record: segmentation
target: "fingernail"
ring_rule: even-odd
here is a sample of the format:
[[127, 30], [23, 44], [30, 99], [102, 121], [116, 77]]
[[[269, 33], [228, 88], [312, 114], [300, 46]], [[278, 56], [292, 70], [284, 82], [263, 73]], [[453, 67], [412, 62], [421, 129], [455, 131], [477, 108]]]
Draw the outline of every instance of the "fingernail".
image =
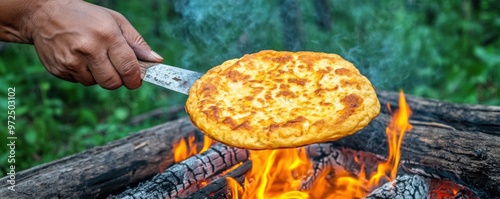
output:
[[157, 59], [162, 60], [163, 60], [163, 57], [162, 57], [158, 54], [155, 52], [151, 50], [150, 53], [151, 55]]

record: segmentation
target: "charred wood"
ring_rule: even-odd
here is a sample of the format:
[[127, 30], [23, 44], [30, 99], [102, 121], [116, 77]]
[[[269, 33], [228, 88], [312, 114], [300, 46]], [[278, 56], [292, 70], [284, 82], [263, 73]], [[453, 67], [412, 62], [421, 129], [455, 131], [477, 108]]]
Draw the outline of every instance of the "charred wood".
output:
[[144, 198], [172, 198], [181, 196], [181, 194], [188, 195], [192, 194], [183, 192], [195, 190], [198, 188], [190, 188], [199, 186], [199, 183], [206, 179], [218, 174], [236, 164], [247, 160], [249, 154], [247, 150], [231, 147], [221, 144], [216, 144], [204, 152], [191, 157], [181, 162], [170, 167], [161, 174], [158, 175], [149, 181], [142, 183], [136, 188], [126, 190], [126, 191], [116, 196], [108, 197], [111, 198], [135, 199]]
[[456, 184], [450, 181], [446, 180], [432, 179], [431, 177], [430, 190], [430, 198], [433, 199], [477, 199], [477, 198], [470, 190], [465, 187]]
[[233, 170], [229, 172], [221, 177], [213, 181], [209, 184], [198, 191], [186, 198], [189, 199], [194, 199], [203, 198], [207, 199], [224, 198], [233, 198], [229, 194], [230, 190], [228, 188], [226, 177], [230, 177], [234, 179], [241, 185], [242, 185], [244, 181], [245, 173], [250, 170], [252, 165], [251, 161], [248, 160]]
[[[402, 143], [402, 166], [412, 172], [433, 177], [448, 179], [470, 189], [481, 198], [494, 198], [500, 196], [500, 107], [475, 105], [455, 104], [409, 96], [406, 97], [414, 115], [409, 119], [414, 129], [407, 133]], [[190, 123], [189, 118], [184, 118], [132, 134], [126, 138], [65, 158], [16, 173], [16, 192], [7, 191], [6, 183], [0, 186], [0, 195], [7, 198], [99, 198], [123, 191], [128, 186], [134, 187], [140, 182], [151, 178], [173, 164], [172, 145], [178, 140], [195, 131], [195, 127]], [[334, 149], [347, 148], [386, 157], [387, 153], [387, 142], [385, 132], [389, 117], [389, 112], [385, 106], [389, 102], [393, 111], [397, 108], [398, 93], [378, 92], [379, 100], [383, 106], [381, 114], [364, 129], [353, 135], [330, 143]], [[5, 176], [0, 181], [7, 181]]]
[[[5, 198], [101, 198], [106, 197], [110, 194], [123, 191], [127, 186], [131, 186], [148, 179], [161, 172], [174, 163], [172, 144], [194, 132], [195, 128], [188, 119], [184, 118], [132, 134], [125, 138], [108, 144], [104, 146], [92, 148], [87, 151], [16, 173], [16, 193], [7, 189], [7, 183], [1, 183], [0, 188], [0, 197]], [[6, 182], [6, 176], [0, 180]]]
[[325, 172], [334, 172], [339, 168], [347, 171], [356, 176], [359, 174], [363, 165], [363, 171], [368, 174], [373, 172], [377, 169], [376, 166], [385, 159], [384, 157], [371, 153], [361, 151], [357, 151], [342, 147], [335, 147], [334, 145], [327, 143], [319, 143], [306, 146], [306, 152], [313, 163], [313, 165], [307, 176], [301, 183], [300, 190], [309, 190], [319, 176], [320, 177]]
[[[500, 107], [490, 106], [459, 104], [455, 104], [420, 98], [407, 96], [408, 103], [413, 111], [413, 116], [409, 119], [414, 128], [404, 136], [401, 151], [402, 166], [410, 172], [449, 180], [469, 188], [480, 198], [494, 198], [500, 196]], [[359, 151], [364, 151], [387, 156], [387, 142], [385, 131], [390, 116], [387, 108], [382, 108], [381, 114], [370, 123], [367, 127], [355, 134], [331, 143], [336, 147], [347, 147]], [[382, 105], [390, 102], [392, 111], [397, 108], [397, 93], [378, 92], [379, 99]]]
[[376, 189], [364, 199], [386, 199], [393, 198], [416, 199], [424, 199], [429, 198], [429, 192], [430, 180], [426, 178], [419, 175], [402, 175], [397, 177], [393, 182], [388, 182]]

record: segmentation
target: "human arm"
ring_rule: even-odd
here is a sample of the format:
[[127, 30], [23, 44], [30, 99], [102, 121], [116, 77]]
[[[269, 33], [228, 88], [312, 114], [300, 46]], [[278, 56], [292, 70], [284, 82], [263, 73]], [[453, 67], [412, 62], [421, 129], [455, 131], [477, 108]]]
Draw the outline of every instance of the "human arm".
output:
[[0, 0], [0, 40], [11, 42], [33, 44], [43, 65], [52, 74], [62, 79], [74, 82], [79, 82], [85, 85], [92, 85], [96, 83], [107, 89], [115, 89], [123, 85], [130, 89], [137, 88], [142, 84], [138, 59], [153, 62], [161, 62], [162, 58], [151, 50], [142, 37], [122, 15], [114, 11], [79, 0]]

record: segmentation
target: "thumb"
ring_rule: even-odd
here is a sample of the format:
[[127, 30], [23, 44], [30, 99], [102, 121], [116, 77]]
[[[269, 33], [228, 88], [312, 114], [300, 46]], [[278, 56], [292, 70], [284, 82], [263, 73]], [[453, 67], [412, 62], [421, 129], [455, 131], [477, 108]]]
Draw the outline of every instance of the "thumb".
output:
[[117, 12], [112, 10], [108, 10], [111, 14], [118, 24], [125, 39], [134, 52], [137, 58], [140, 60], [152, 62], [162, 62], [163, 58], [151, 49], [151, 47], [147, 44], [143, 38], [124, 16]]

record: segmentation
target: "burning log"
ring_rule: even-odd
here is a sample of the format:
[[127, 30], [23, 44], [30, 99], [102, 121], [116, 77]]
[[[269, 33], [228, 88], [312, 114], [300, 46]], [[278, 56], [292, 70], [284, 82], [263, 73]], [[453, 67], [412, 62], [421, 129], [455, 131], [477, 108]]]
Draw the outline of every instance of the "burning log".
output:
[[[6, 189], [7, 183], [1, 183], [0, 188], [0, 197], [5, 198], [94, 198], [105, 197], [112, 193], [123, 191], [126, 187], [151, 178], [155, 175], [174, 163], [172, 148], [174, 142], [191, 134], [195, 133], [195, 127], [185, 118], [131, 134], [126, 138], [110, 143], [104, 146], [93, 148], [81, 153], [16, 173], [15, 192]], [[6, 182], [7, 177], [0, 179], [1, 182]]]
[[137, 188], [129, 189], [117, 196], [108, 198], [125, 198], [129, 199], [136, 198], [169, 198], [180, 197], [183, 195], [190, 195], [195, 191], [199, 189], [198, 185], [202, 181], [220, 173], [236, 164], [244, 161], [248, 159], [248, 151], [243, 149], [235, 148], [220, 144], [216, 144], [203, 153], [191, 157], [169, 168], [162, 173], [156, 176], [151, 180], [141, 184]]
[[469, 190], [465, 187], [463, 187], [452, 182], [447, 180], [443, 180], [433, 179], [431, 177], [430, 186], [430, 198], [433, 199], [477, 199], [477, 197]]
[[312, 168], [309, 172], [310, 174], [303, 180], [299, 189], [302, 190], [309, 190], [319, 176], [324, 172], [331, 169], [336, 170], [336, 168], [341, 168], [348, 171], [353, 175], [357, 176], [361, 170], [361, 168], [364, 164], [363, 171], [369, 173], [375, 171], [378, 164], [384, 160], [384, 158], [373, 154], [361, 151], [357, 151], [342, 147], [337, 148], [328, 143], [320, 143], [318, 144], [313, 144], [306, 147], [308, 157], [313, 160], [313, 164]]
[[[408, 171], [438, 178], [448, 179], [472, 190], [481, 198], [494, 198], [500, 195], [500, 107], [475, 105], [453, 104], [407, 96], [407, 100], [414, 113], [410, 119], [413, 129], [404, 136], [402, 147], [402, 164]], [[6, 184], [0, 185], [0, 195], [9, 198], [31, 198], [35, 197], [48, 198], [58, 196], [64, 198], [96, 198], [123, 191], [128, 186], [133, 186], [161, 172], [173, 163], [172, 144], [196, 130], [187, 117], [133, 134], [128, 137], [101, 147], [94, 148], [79, 154], [16, 173], [16, 192], [7, 191]], [[385, 131], [389, 117], [389, 111], [383, 107], [381, 114], [364, 129], [353, 135], [331, 143], [316, 145], [323, 147], [323, 151], [330, 147], [337, 150], [349, 148], [358, 153], [372, 153], [384, 158], [387, 154], [387, 142]], [[398, 96], [396, 93], [378, 92], [381, 104], [391, 103], [391, 109], [396, 109]], [[0, 181], [7, 181], [5, 176]]]
[[234, 179], [241, 185], [243, 182], [245, 173], [250, 169], [252, 165], [251, 161], [247, 160], [240, 166], [233, 170], [229, 172], [225, 175], [213, 181], [209, 184], [196, 192], [190, 195], [187, 199], [194, 199], [203, 198], [207, 199], [216, 198], [230, 198], [228, 192], [228, 183], [226, 179], [228, 176]]
[[429, 198], [429, 186], [430, 180], [419, 175], [401, 175], [396, 178], [393, 182], [388, 182], [376, 189], [364, 199], [380, 199], [393, 198], [416, 199], [422, 199]]
[[[493, 198], [500, 195], [500, 107], [476, 105], [454, 104], [407, 96], [407, 100], [413, 111], [413, 116], [409, 119], [414, 128], [405, 135], [401, 149], [402, 153], [401, 159], [403, 166], [407, 171], [450, 180], [472, 190], [479, 198]], [[356, 134], [331, 143], [335, 147], [347, 147], [359, 151], [364, 151], [386, 156], [387, 152], [387, 142], [385, 128], [390, 118], [387, 109], [383, 108], [382, 113], [365, 128]], [[390, 103], [393, 111], [397, 106], [397, 97], [395, 93], [379, 92], [379, 99], [382, 104]]]

